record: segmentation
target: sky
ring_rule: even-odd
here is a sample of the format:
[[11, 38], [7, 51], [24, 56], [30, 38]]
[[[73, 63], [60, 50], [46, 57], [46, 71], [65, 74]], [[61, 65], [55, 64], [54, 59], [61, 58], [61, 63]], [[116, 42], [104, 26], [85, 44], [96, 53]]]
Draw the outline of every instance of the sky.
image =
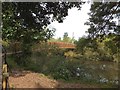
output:
[[68, 16], [66, 16], [64, 21], [62, 22], [64, 23], [59, 23], [56, 21], [52, 22], [50, 25], [50, 27], [52, 27], [56, 28], [56, 30], [54, 38], [64, 37], [63, 36], [65, 32], [68, 32], [68, 36], [72, 38], [74, 36], [75, 39], [78, 40], [80, 36], [81, 37], [88, 34], [85, 33], [89, 27], [89, 26], [83, 24], [87, 21], [89, 20], [86, 20], [90, 17], [88, 16], [90, 15], [86, 14], [90, 12], [89, 8], [90, 10], [90, 4], [86, 3], [83, 5], [82, 6], [81, 10], [76, 9], [78, 8], [73, 8], [68, 10]]

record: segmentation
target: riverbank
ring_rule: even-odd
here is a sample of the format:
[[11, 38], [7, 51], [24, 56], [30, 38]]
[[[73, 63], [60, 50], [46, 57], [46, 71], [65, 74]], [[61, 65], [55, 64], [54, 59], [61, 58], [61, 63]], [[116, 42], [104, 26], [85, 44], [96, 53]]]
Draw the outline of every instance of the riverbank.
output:
[[[50, 76], [56, 80], [61, 80], [61, 79], [67, 83], [80, 83], [93, 85], [93, 86], [97, 84], [101, 87], [106, 87], [110, 88], [117, 87], [118, 83], [118, 63], [106, 61], [96, 61], [82, 60], [81, 58], [77, 59], [73, 58], [67, 58], [59, 56], [43, 57], [42, 57], [38, 54], [37, 56], [36, 54], [34, 55], [32, 54], [31, 56], [27, 56], [19, 58], [18, 58], [11, 56], [7, 58], [8, 63], [11, 70], [9, 71], [17, 71], [14, 69], [20, 69], [35, 72], [39, 74], [40, 73], [41, 73], [47, 76]], [[14, 77], [19, 76], [17, 73], [18, 72], [13, 72], [16, 73], [16, 76]], [[21, 65], [17, 63], [16, 62], [16, 61], [20, 63], [21, 61]], [[22, 62], [25, 61], [24, 63]], [[22, 76], [24, 76], [23, 74]]]
[[50, 77], [43, 75], [45, 74], [39, 73], [37, 73], [25, 71], [23, 72], [18, 74], [18, 73], [15, 74], [9, 77], [9, 82], [11, 87], [12, 85], [12, 88], [101, 88], [97, 85], [84, 84], [78, 83], [66, 83], [62, 81], [56, 80]]

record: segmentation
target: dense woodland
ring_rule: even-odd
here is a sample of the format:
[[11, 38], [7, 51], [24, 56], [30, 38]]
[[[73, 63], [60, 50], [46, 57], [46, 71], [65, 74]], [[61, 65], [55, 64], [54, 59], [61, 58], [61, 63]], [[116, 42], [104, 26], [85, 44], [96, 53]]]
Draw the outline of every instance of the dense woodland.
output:
[[[56, 30], [55, 28], [50, 29], [46, 27], [52, 22], [56, 20], [60, 23], [62, 23], [68, 14], [68, 10], [76, 6], [80, 11], [82, 5], [86, 2], [31, 2], [3, 2], [2, 5], [2, 21], [3, 19], [2, 28], [2, 39], [3, 47], [7, 49], [7, 53], [13, 53], [7, 56], [7, 61], [10, 68], [12, 70], [16, 68], [21, 69], [30, 70], [48, 75], [50, 75], [56, 79], [62, 79], [66, 81], [71, 81], [71, 82], [79, 80], [84, 82], [93, 83], [100, 83], [109, 84], [109, 86], [118, 85], [118, 79], [117, 75], [118, 70], [118, 66], [117, 66], [120, 61], [120, 26], [113, 19], [119, 19], [120, 11], [120, 2], [95, 2], [91, 5], [90, 14], [89, 12], [90, 17], [88, 21], [86, 21], [85, 25], [91, 25], [87, 32], [89, 36], [84, 36], [76, 40], [73, 38], [68, 37], [68, 33], [65, 31], [63, 38], [59, 38], [57, 39], [53, 38], [54, 34]], [[56, 46], [47, 44], [48, 41], [65, 42], [71, 43], [76, 45], [76, 49], [61, 49]], [[22, 53], [16, 53], [20, 51]], [[112, 66], [112, 69], [108, 68]], [[115, 79], [112, 77], [116, 77]]]

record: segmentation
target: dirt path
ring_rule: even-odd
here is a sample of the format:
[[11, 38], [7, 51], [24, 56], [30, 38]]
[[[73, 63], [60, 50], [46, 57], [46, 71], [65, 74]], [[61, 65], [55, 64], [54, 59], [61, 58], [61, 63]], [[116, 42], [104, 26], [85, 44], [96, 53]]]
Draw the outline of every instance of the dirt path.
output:
[[42, 87], [48, 88], [52, 88], [56, 86], [57, 86], [58, 83], [54, 80], [51, 80], [47, 78], [47, 77], [42, 75], [42, 74], [33, 73], [29, 73], [24, 76], [15, 77], [11, 77], [9, 78], [10, 84], [14, 85], [14, 87], [19, 88], [44, 88]]
[[53, 79], [49, 78], [48, 77], [43, 75], [44, 74], [32, 73], [34, 72], [29, 72], [29, 73], [18, 75], [17, 74], [13, 76], [10, 76], [9, 78], [9, 82], [12, 87], [17, 88], [95, 88], [95, 86], [86, 85], [82, 84], [75, 84], [59, 82]]

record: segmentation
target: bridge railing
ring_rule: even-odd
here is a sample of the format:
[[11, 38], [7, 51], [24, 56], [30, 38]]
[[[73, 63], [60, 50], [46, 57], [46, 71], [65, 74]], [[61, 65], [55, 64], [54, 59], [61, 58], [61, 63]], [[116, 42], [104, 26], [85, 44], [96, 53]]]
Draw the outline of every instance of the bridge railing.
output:
[[48, 44], [52, 45], [56, 45], [60, 48], [75, 48], [76, 47], [75, 44], [62, 42], [48, 42]]

